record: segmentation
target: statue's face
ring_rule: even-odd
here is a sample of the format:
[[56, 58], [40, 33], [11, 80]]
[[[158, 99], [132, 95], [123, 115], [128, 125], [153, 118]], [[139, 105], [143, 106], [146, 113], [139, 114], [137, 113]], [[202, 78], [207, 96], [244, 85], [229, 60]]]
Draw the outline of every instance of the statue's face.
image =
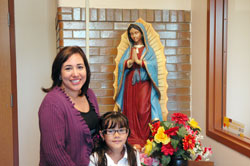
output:
[[131, 37], [134, 42], [135, 45], [138, 45], [143, 44], [142, 39], [142, 35], [140, 31], [136, 29], [132, 28], [131, 29], [129, 32]]

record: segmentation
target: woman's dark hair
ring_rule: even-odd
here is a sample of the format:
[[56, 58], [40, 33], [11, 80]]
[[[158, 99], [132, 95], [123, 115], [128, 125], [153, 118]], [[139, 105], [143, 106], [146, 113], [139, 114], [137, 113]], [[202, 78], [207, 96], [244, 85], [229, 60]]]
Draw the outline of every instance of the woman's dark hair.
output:
[[69, 46], [61, 49], [55, 58], [52, 67], [52, 72], [51, 77], [53, 82], [51, 87], [49, 88], [42, 88], [43, 91], [47, 93], [48, 92], [52, 90], [55, 86], [61, 86], [62, 82], [61, 78], [60, 80], [61, 74], [61, 70], [63, 63], [67, 61], [72, 55], [77, 53], [80, 54], [83, 59], [86, 70], [87, 76], [86, 81], [82, 87], [81, 89], [81, 93], [78, 95], [81, 96], [86, 93], [89, 87], [90, 77], [91, 74], [88, 62], [85, 54], [81, 48], [77, 46]]
[[[129, 130], [129, 126], [127, 117], [121, 113], [120, 112], [110, 111], [112, 112], [108, 112], [101, 116], [99, 123], [99, 131], [102, 131], [106, 129], [111, 129], [116, 127], [117, 126], [120, 128], [125, 128]], [[104, 140], [100, 139], [99, 142], [95, 148], [93, 152], [93, 153], [96, 152], [98, 157], [98, 166], [107, 166], [107, 160], [105, 154], [109, 149], [109, 148]], [[128, 162], [129, 166], [135, 166], [137, 165], [136, 156], [136, 150], [126, 141], [125, 146], [126, 144], [128, 158]]]
[[131, 37], [130, 30], [133, 28], [141, 32], [142, 37], [142, 41], [145, 46], [144, 35], [144, 34], [139, 26], [135, 24], [130, 24], [127, 30], [129, 41], [132, 42], [133, 46], [134, 44], [134, 42], [132, 38]]

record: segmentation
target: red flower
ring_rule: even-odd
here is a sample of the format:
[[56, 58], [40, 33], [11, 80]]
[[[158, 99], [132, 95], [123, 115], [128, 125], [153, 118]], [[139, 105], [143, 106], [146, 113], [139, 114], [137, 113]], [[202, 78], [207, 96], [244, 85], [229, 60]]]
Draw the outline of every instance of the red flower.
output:
[[178, 132], [179, 128], [178, 126], [174, 127], [173, 127], [165, 131], [166, 132], [163, 132], [169, 136], [173, 136], [177, 135], [177, 130]]
[[185, 150], [189, 149], [193, 149], [195, 145], [195, 137], [191, 135], [186, 135], [182, 141], [183, 141], [183, 149]]
[[173, 113], [171, 117], [171, 120], [176, 122], [176, 123], [185, 125], [185, 122], [189, 120], [187, 116], [187, 115], [180, 113]]
[[198, 155], [196, 159], [195, 160], [195, 161], [199, 161], [203, 159], [202, 158], [201, 155]]
[[172, 147], [171, 142], [166, 145], [162, 145], [161, 150], [162, 153], [163, 151], [164, 155], [172, 155], [173, 155], [173, 154], [176, 150]]
[[209, 151], [211, 153], [212, 153], [211, 148], [212, 147], [205, 147], [203, 153], [203, 155]]
[[160, 121], [158, 121], [152, 124], [152, 136], [154, 136], [157, 132], [157, 131], [160, 126]]

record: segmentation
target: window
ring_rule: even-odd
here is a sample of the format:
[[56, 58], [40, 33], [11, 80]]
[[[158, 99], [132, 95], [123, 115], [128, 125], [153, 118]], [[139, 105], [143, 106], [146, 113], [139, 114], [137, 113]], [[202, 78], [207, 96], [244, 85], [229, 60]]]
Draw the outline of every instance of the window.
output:
[[226, 59], [227, 53], [226, 49], [227, 33], [227, 0], [208, 0], [208, 31], [207, 66], [207, 103], [206, 130], [206, 134], [210, 137], [237, 151], [250, 157], [250, 140], [236, 136], [227, 132], [222, 130], [223, 118], [226, 114], [226, 105], [225, 101], [226, 93], [226, 66], [227, 62]]

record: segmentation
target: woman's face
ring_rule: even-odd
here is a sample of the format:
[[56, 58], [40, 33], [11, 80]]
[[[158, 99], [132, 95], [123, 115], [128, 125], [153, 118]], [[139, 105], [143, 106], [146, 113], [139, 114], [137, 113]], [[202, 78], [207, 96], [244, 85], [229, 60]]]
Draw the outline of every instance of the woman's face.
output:
[[140, 31], [134, 28], [131, 28], [129, 32], [131, 37], [134, 42], [135, 45], [139, 45], [143, 44], [142, 39], [142, 35]]
[[68, 58], [68, 60], [63, 63], [61, 70], [62, 86], [65, 90], [65, 92], [72, 96], [78, 96], [80, 90], [86, 81], [86, 70], [85, 65], [83, 59], [79, 53], [75, 53]]

